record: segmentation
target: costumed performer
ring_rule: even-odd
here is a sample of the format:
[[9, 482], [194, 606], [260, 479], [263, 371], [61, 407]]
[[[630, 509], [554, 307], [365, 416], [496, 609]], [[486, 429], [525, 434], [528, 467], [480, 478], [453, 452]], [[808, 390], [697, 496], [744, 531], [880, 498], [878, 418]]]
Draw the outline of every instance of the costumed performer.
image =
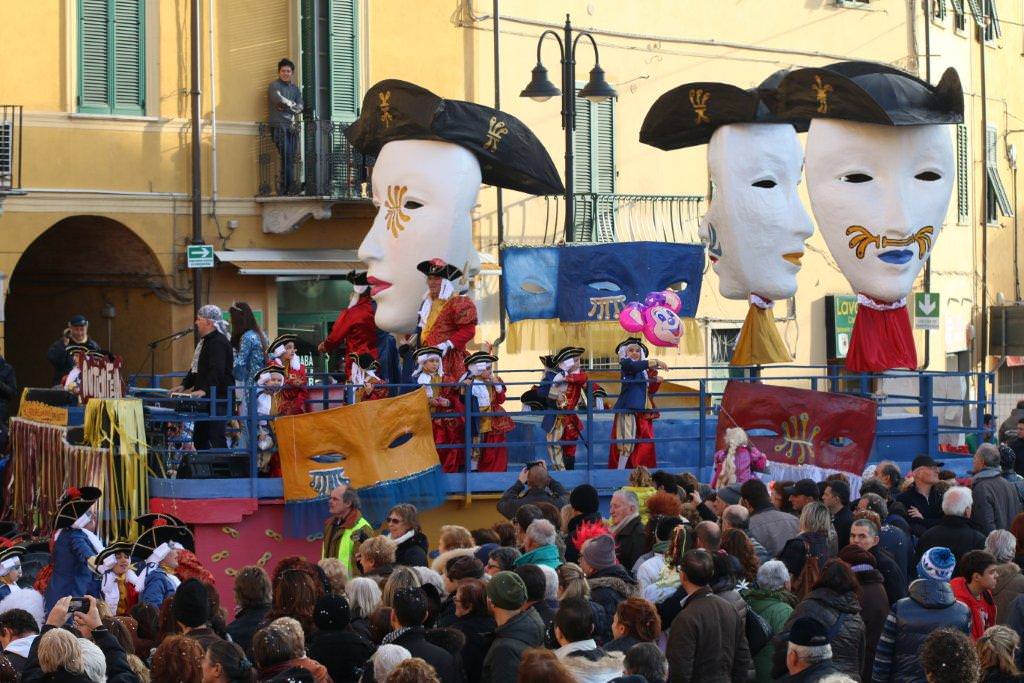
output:
[[87, 486], [80, 488], [74, 487], [68, 488], [60, 500], [54, 523], [55, 530], [51, 548], [52, 570], [45, 593], [45, 607], [48, 612], [58, 600], [66, 596], [97, 595], [98, 586], [88, 561], [103, 549], [104, 544], [95, 534], [96, 518], [91, 508], [103, 496], [99, 488]]
[[917, 369], [917, 352], [906, 301], [918, 276], [927, 261], [944, 225], [958, 168], [949, 125], [964, 122], [964, 97], [957, 71], [947, 68], [936, 86], [891, 66], [865, 62], [838, 62], [822, 68], [805, 68], [788, 73], [777, 86], [776, 113], [787, 118], [808, 117], [811, 121], [806, 143], [806, 179], [811, 208], [832, 258], [858, 297], [858, 308], [845, 361], [846, 369], [855, 372], [880, 372], [891, 369]]
[[420, 346], [433, 346], [441, 351], [443, 374], [445, 382], [457, 382], [465, 371], [466, 345], [474, 338], [477, 321], [477, 312], [475, 304], [470, 298], [456, 293], [455, 281], [463, 277], [462, 271], [438, 258], [418, 263], [417, 269], [426, 276], [427, 288], [419, 313], [418, 333]]
[[17, 592], [23, 590], [17, 583], [21, 577], [22, 573], [20, 558], [28, 551], [24, 545], [12, 545], [0, 551], [0, 601], [7, 597], [13, 592]]
[[545, 372], [545, 379], [541, 382], [538, 393], [547, 400], [554, 410], [575, 411], [567, 414], [545, 415], [542, 423], [548, 443], [547, 450], [554, 470], [574, 470], [576, 443], [558, 445], [559, 440], [575, 442], [581, 436], [582, 424], [579, 416], [575, 413], [589, 378], [581, 368], [580, 359], [584, 352], [584, 348], [568, 346], [561, 349], [550, 358], [555, 373], [549, 376], [549, 372]]
[[472, 431], [474, 445], [473, 456], [475, 470], [483, 472], [505, 472], [507, 468], [507, 449], [502, 445], [506, 440], [506, 434], [514, 428], [513, 422], [501, 406], [506, 397], [506, 389], [500, 377], [493, 372], [493, 364], [497, 362], [497, 357], [484, 351], [477, 351], [466, 358], [466, 372], [459, 380], [464, 386], [464, 398], [473, 414]]
[[[652, 469], [657, 466], [654, 442], [635, 443], [633, 439], [654, 439], [653, 422], [660, 415], [655, 411], [653, 396], [660, 389], [661, 379], [655, 370], [669, 367], [662, 361], [648, 358], [648, 349], [637, 337], [629, 337], [616, 347], [620, 365], [620, 392], [614, 406], [616, 412], [613, 421], [608, 465], [609, 469], [633, 468], [642, 465]], [[613, 443], [617, 439], [624, 440], [619, 443]]]
[[345, 352], [343, 365], [345, 378], [351, 377], [352, 355], [369, 354], [375, 360], [379, 359], [378, 340], [378, 329], [374, 321], [375, 305], [371, 297], [366, 272], [350, 271], [344, 278], [353, 285], [353, 292], [346, 308], [340, 312], [327, 338], [318, 345], [317, 350], [321, 353], [330, 354], [343, 345]]
[[179, 558], [179, 552], [193, 545], [191, 532], [178, 518], [162, 513], [153, 513], [139, 516], [135, 521], [145, 528], [133, 545], [131, 553], [132, 557], [144, 561], [134, 584], [140, 595], [140, 601], [152, 605], [158, 609], [167, 597], [175, 592], [180, 582], [175, 573]]
[[[462, 444], [464, 440], [464, 418], [460, 417], [464, 409], [456, 386], [440, 386], [445, 382], [441, 371], [442, 353], [437, 347], [425, 346], [418, 349], [413, 353], [417, 366], [412, 378], [425, 390], [432, 415], [433, 437], [436, 445], [447, 444]], [[460, 471], [464, 466], [464, 447], [437, 448], [443, 471], [451, 473]]]
[[276, 417], [279, 413], [279, 406], [281, 398], [281, 391], [285, 381], [285, 369], [279, 365], [268, 365], [260, 370], [254, 378], [254, 382], [257, 386], [256, 409], [259, 420], [257, 430], [257, 444], [258, 468], [261, 473], [275, 477], [281, 476], [280, 464], [273, 433], [268, 420], [262, 418]]
[[139, 592], [135, 585], [139, 578], [130, 564], [131, 553], [133, 544], [126, 541], [115, 541], [98, 553], [92, 564], [96, 573], [100, 579], [100, 596], [106, 603], [109, 608], [111, 615], [120, 616], [128, 615], [139, 599]]
[[284, 385], [280, 391], [280, 398], [278, 406], [278, 415], [296, 415], [308, 412], [306, 403], [309, 397], [308, 382], [308, 376], [305, 366], [300, 361], [296, 353], [296, 342], [298, 338], [295, 334], [287, 333], [278, 336], [270, 345], [268, 351], [272, 364], [281, 366], [284, 370]]
[[350, 370], [349, 382], [354, 390], [353, 403], [371, 400], [377, 400], [387, 398], [388, 394], [386, 382], [378, 376], [380, 365], [370, 354], [349, 354]]
[[711, 484], [712, 488], [719, 489], [732, 484], [742, 484], [754, 477], [754, 472], [764, 472], [767, 468], [767, 456], [751, 443], [747, 434], [741, 427], [731, 427], [726, 430], [724, 439], [726, 448], [717, 450], [714, 456], [714, 473]]
[[76, 344], [72, 344], [67, 347], [67, 356], [72, 362], [72, 366], [68, 373], [61, 380], [61, 385], [64, 390], [78, 395], [80, 386], [82, 368], [85, 359], [90, 351], [88, 347]]

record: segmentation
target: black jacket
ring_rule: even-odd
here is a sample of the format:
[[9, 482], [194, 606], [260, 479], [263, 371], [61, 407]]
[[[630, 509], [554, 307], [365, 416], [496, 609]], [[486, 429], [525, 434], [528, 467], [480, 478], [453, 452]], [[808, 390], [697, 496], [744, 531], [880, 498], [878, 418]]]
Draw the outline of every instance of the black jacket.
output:
[[[67, 344], [65, 344], [62, 337], [53, 343], [49, 348], [47, 352], [47, 359], [54, 368], [54, 374], [53, 385], [58, 385], [74, 366], [74, 362], [67, 350]], [[89, 337], [83, 345], [91, 350], [96, 351], [101, 350], [99, 344]]]
[[788, 646], [788, 635], [793, 623], [799, 618], [806, 617], [814, 618], [829, 630], [834, 666], [841, 672], [856, 679], [861, 676], [866, 654], [866, 630], [861, 614], [861, 606], [854, 592], [839, 594], [829, 588], [816, 588], [808, 593], [805, 599], [797, 604], [776, 641], [775, 654], [775, 672], [778, 677], [785, 672], [785, 657]]
[[422, 566], [428, 566], [427, 557], [428, 542], [426, 537], [421, 531], [416, 531], [411, 537], [405, 540], [397, 546], [395, 564], [411, 567]]
[[817, 557], [819, 569], [823, 567], [830, 557], [827, 537], [823, 532], [803, 532], [786, 542], [778, 557], [786, 566], [791, 576], [795, 580], [800, 574], [804, 567], [807, 557], [808, 546], [811, 554]]
[[483, 661], [481, 679], [482, 683], [513, 683], [517, 681], [519, 664], [525, 649], [542, 647], [544, 642], [544, 626], [535, 610], [527, 610], [514, 616], [507, 622], [496, 629], [494, 639]]
[[463, 669], [468, 683], [480, 683], [484, 659], [490, 646], [496, 627], [495, 619], [489, 615], [466, 616], [458, 617], [450, 626], [462, 632], [466, 637], [466, 643], [461, 653]]
[[623, 567], [632, 568], [638, 558], [646, 552], [646, 535], [644, 526], [639, 514], [615, 533], [616, 555]]
[[319, 630], [314, 633], [308, 646], [308, 656], [324, 665], [335, 683], [355, 683], [359, 678], [366, 663], [377, 649], [372, 643], [349, 629], [343, 630]]
[[591, 589], [591, 600], [599, 604], [603, 609], [606, 619], [606, 630], [595, 637], [599, 644], [606, 642], [611, 639], [611, 625], [619, 603], [628, 598], [637, 594], [638, 586], [635, 580], [622, 565], [614, 565], [600, 570], [587, 577], [587, 581]]
[[567, 525], [566, 532], [566, 538], [565, 561], [578, 564], [580, 560], [580, 553], [573, 541], [573, 537], [580, 526], [585, 522], [593, 522], [602, 521], [602, 517], [598, 511], [593, 513], [581, 514], [570, 519]]
[[229, 339], [222, 333], [215, 329], [201, 339], [202, 346], [197, 363], [197, 369], [194, 373], [190, 370], [182, 381], [182, 385], [185, 389], [194, 390], [203, 390], [206, 394], [206, 398], [210, 398], [211, 390], [215, 386], [218, 400], [225, 398], [227, 394], [227, 387], [233, 383], [233, 351]]
[[548, 502], [560, 509], [568, 502], [568, 494], [565, 488], [552, 477], [548, 486], [542, 489], [528, 488], [521, 482], [517, 480], [512, 486], [503, 493], [497, 505], [498, 511], [508, 519], [512, 519], [520, 507], [527, 504], [536, 504], [542, 502]]
[[958, 562], [968, 551], [984, 549], [985, 541], [985, 535], [981, 532], [966, 518], [946, 515], [942, 518], [940, 522], [923, 534], [918, 541], [913, 562], [915, 569], [923, 554], [932, 547], [945, 547], [950, 549]]
[[837, 536], [838, 544], [838, 548], [842, 548], [849, 544], [849, 540], [853, 519], [852, 513], [848, 506], [843, 506], [832, 518], [833, 523]]
[[[920, 537], [927, 530], [939, 523], [943, 516], [941, 505], [942, 497], [936, 487], [932, 487], [927, 498], [918, 492], [914, 486], [897, 496], [897, 501], [903, 505], [908, 514], [908, 522], [914, 537]], [[915, 507], [923, 515], [924, 519], [919, 519], [909, 516], [910, 507]]]
[[[119, 642], [106, 628], [92, 630], [92, 639], [104, 654], [106, 662], [106, 679], [108, 683], [138, 683], [138, 678], [128, 664], [126, 655]], [[49, 682], [58, 683], [90, 683], [89, 677], [84, 674], [74, 674], [62, 669], [49, 674], [44, 673], [40, 667], [37, 652], [42, 636], [33, 642], [21, 680], [25, 683]], [[44, 625], [40, 637], [55, 627], [50, 625]]]
[[884, 580], [884, 588], [890, 605], [906, 596], [908, 582], [906, 576], [902, 573], [896, 560], [885, 550], [877, 544], [870, 550], [876, 561], [878, 570]]
[[816, 683], [839, 673], [830, 659], [816, 664], [796, 674], [786, 676], [779, 680], [785, 683]]
[[670, 681], [682, 683], [697, 681], [712, 683], [744, 683], [752, 666], [743, 621], [736, 609], [727, 601], [711, 593], [710, 587], [703, 587], [698, 589], [689, 597], [678, 615], [671, 624], [666, 651]]
[[[452, 654], [426, 640], [424, 628], [420, 627], [415, 627], [410, 629], [391, 642], [407, 649], [413, 657], [421, 658], [433, 667], [441, 681], [446, 682], [459, 683], [464, 680], [462, 670], [458, 667]], [[375, 681], [372, 662], [366, 662], [361, 681], [370, 682]]]
[[226, 627], [232, 641], [241, 646], [251, 660], [252, 657], [251, 646], [251, 639], [264, 620], [271, 607], [270, 605], [241, 609], [233, 621]]

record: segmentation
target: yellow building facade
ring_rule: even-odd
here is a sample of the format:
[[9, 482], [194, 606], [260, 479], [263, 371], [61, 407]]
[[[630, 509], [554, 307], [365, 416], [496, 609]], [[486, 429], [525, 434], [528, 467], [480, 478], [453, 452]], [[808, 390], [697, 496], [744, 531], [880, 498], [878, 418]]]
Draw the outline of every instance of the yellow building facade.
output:
[[[1024, 102], [1014, 85], [1021, 74], [1023, 43], [1021, 4], [998, 0], [912, 2], [835, 0], [697, 0], [693, 1], [475, 0], [200, 0], [203, 240], [217, 249], [218, 266], [204, 273], [204, 303], [250, 302], [271, 335], [292, 329], [316, 342], [347, 298], [346, 286], [330, 278], [358, 265], [356, 250], [374, 215], [357, 163], [348, 156], [339, 134], [366, 87], [383, 78], [407, 79], [448, 97], [494, 105], [496, 71], [501, 107], [533, 128], [561, 169], [564, 145], [557, 99], [542, 104], [519, 96], [537, 59], [537, 37], [548, 28], [559, 32], [566, 18], [594, 35], [608, 80], [619, 93], [616, 102], [587, 110], [588, 128], [575, 142], [577, 157], [590, 156], [575, 190], [613, 202], [615, 219], [587, 235], [624, 242], [636, 239], [694, 240], [709, 189], [704, 148], [665, 152], [638, 143], [640, 123], [657, 96], [682, 83], [709, 79], [751, 88], [779, 69], [858, 59], [887, 62], [937, 82], [946, 66], [959, 69], [968, 116], [962, 129], [949, 128], [959, 143], [961, 180], [932, 258], [930, 290], [941, 295], [941, 330], [917, 334], [919, 357], [935, 370], [997, 365], [980, 350], [982, 290], [989, 306], [1020, 300], [1017, 260], [1016, 175], [1007, 150], [1024, 140]], [[0, 82], [0, 103], [23, 106], [21, 188], [26, 194], [7, 198], [0, 215], [0, 271], [5, 275], [5, 352], [26, 385], [50, 382], [44, 352], [72, 313], [83, 312], [92, 322], [92, 336], [124, 356], [129, 373], [149, 367], [147, 342], [191, 325], [192, 274], [184, 260], [190, 237], [190, 0], [13, 0], [0, 30], [7, 68]], [[278, 153], [260, 123], [267, 118], [267, 90], [282, 56], [295, 61], [307, 108], [328, 123], [330, 142], [305, 150], [305, 187], [297, 196], [277, 197], [273, 171]], [[808, 243], [795, 299], [775, 310], [796, 364], [826, 363], [826, 295], [852, 294], [817, 233]], [[706, 347], [701, 354], [671, 356], [674, 364], [720, 368], [746, 312], [746, 302], [722, 299], [714, 273], [707, 268], [698, 315]], [[474, 233], [485, 264], [473, 287], [481, 313], [478, 343], [501, 338], [497, 292], [498, 214], [496, 191], [481, 189]], [[561, 201], [504, 192], [501, 212], [505, 244], [551, 244], [561, 238]], [[156, 371], [183, 369], [192, 355], [185, 340], [156, 350]], [[525, 348], [502, 356], [502, 368], [533, 368], [540, 349]], [[577, 82], [586, 82], [594, 51], [582, 40], [577, 53]], [[559, 49], [548, 39], [540, 53], [557, 83]], [[331, 184], [314, 186], [313, 158], [329, 160]], [[990, 145], [986, 168], [982, 114], [982, 51]], [[95, 68], [108, 41], [107, 101]], [[979, 40], [973, 7], [985, 18], [991, 41]], [[1013, 371], [1001, 374], [1009, 393], [1020, 393]], [[1004, 200], [989, 197], [993, 174], [1002, 183]], [[988, 255], [983, 284], [982, 241], [987, 231]], [[496, 64], [494, 4], [500, 9]], [[612, 356], [612, 349], [590, 349], [594, 358]], [[108, 13], [107, 34], [98, 29], [103, 10]]]

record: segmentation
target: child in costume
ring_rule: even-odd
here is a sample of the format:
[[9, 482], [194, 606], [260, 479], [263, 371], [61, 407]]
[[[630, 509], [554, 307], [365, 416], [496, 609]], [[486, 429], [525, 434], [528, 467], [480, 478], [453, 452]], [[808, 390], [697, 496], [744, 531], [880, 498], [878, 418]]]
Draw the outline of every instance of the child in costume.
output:
[[767, 467], [767, 457], [751, 443], [745, 431], [739, 427], [727, 428], [724, 437], [726, 448], [718, 450], [714, 456], [714, 474], [711, 484], [712, 488], [720, 488], [733, 484], [741, 484], [754, 477], [754, 472], [763, 472]]
[[[280, 414], [281, 391], [285, 381], [285, 369], [278, 365], [268, 365], [260, 370], [254, 379], [259, 391], [256, 398], [256, 413], [258, 417], [273, 417]], [[275, 440], [268, 420], [260, 419], [257, 428], [257, 445], [258, 467], [260, 473], [270, 476], [280, 476], [280, 465]]]
[[[426, 392], [432, 416], [433, 435], [435, 444], [462, 444], [464, 440], [464, 419], [455, 415], [440, 417], [435, 415], [464, 413], [464, 409], [456, 388], [440, 386], [444, 383], [442, 371], [442, 352], [437, 347], [425, 346], [414, 351], [414, 359], [417, 366], [413, 373], [413, 378]], [[460, 472], [464, 466], [464, 448], [439, 448], [438, 453], [444, 472]]]
[[349, 354], [350, 370], [349, 383], [353, 385], [354, 391], [353, 403], [369, 400], [379, 400], [388, 396], [386, 382], [377, 375], [380, 370], [380, 364], [369, 354]]
[[97, 591], [96, 579], [88, 563], [89, 558], [96, 556], [105, 546], [94, 532], [96, 519], [91, 509], [103, 494], [98, 488], [86, 486], [80, 488], [70, 487], [61, 498], [54, 524], [56, 530], [52, 541], [51, 560], [52, 573], [49, 578], [45, 593], [45, 607], [49, 611], [59, 599], [69, 595], [74, 596], [95, 595]]
[[[618, 397], [614, 406], [616, 412], [613, 422], [608, 464], [609, 469], [633, 468], [642, 465], [649, 468], [656, 468], [655, 443], [651, 442], [635, 443], [633, 439], [653, 439], [653, 420], [660, 416], [654, 409], [653, 395], [660, 389], [661, 381], [656, 369], [668, 369], [663, 361], [648, 358], [648, 349], [637, 337], [629, 337], [616, 347], [616, 352], [619, 357], [621, 382]], [[618, 444], [613, 442], [617, 439], [624, 440]]]
[[[551, 367], [547, 368], [538, 393], [547, 400], [553, 409], [571, 411], [575, 411], [585, 390], [588, 376], [581, 368], [580, 359], [585, 350], [579, 347], [564, 347], [550, 358]], [[574, 470], [576, 443], [559, 445], [558, 441], [568, 441], [573, 442], [580, 437], [582, 426], [579, 416], [575, 412], [567, 414], [546, 415], [542, 423], [549, 444], [547, 448], [553, 470]]]
[[116, 541], [102, 550], [96, 557], [94, 562], [95, 572], [100, 576], [100, 596], [106, 603], [112, 615], [121, 616], [128, 615], [139, 599], [139, 593], [134, 584], [139, 578], [129, 562], [133, 544], [125, 541]]
[[460, 380], [463, 385], [463, 393], [473, 414], [472, 432], [474, 445], [474, 469], [483, 472], [503, 472], [507, 470], [507, 449], [499, 445], [506, 441], [506, 435], [515, 425], [500, 406], [506, 399], [506, 389], [500, 377], [493, 373], [493, 365], [498, 358], [485, 351], [477, 351], [466, 358], [466, 371]]
[[140, 595], [140, 601], [159, 608], [167, 597], [173, 594], [181, 583], [175, 573], [178, 563], [178, 552], [189, 546], [194, 547], [192, 534], [182, 521], [171, 515], [160, 513], [151, 513], [139, 517], [134, 521], [146, 528], [136, 541], [132, 549], [131, 556], [144, 562], [134, 584]]
[[280, 400], [278, 404], [278, 413], [282, 415], [294, 415], [308, 412], [306, 402], [309, 396], [307, 371], [296, 355], [296, 348], [297, 334], [284, 334], [279, 336], [273, 341], [268, 349], [271, 364], [278, 365], [284, 369], [284, 386], [281, 391]]
[[0, 602], [12, 593], [22, 590], [17, 581], [21, 578], [22, 572], [20, 559], [27, 549], [21, 545], [11, 545], [0, 550]]

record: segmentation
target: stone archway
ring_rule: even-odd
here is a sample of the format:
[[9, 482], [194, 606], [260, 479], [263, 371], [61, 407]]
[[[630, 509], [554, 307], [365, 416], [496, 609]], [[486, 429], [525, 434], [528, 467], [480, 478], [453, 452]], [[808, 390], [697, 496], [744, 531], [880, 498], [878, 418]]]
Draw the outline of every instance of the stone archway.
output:
[[[102, 216], [72, 216], [57, 222], [32, 242], [22, 255], [11, 277], [6, 307], [5, 337], [7, 358], [15, 367], [19, 386], [51, 386], [55, 369], [46, 361], [46, 350], [60, 336], [68, 319], [79, 312], [90, 320], [89, 335], [103, 347], [121, 356], [125, 362], [125, 376], [148, 366], [146, 342], [169, 333], [172, 305], [164, 294], [164, 273], [154, 253], [142, 239], [122, 223]], [[170, 354], [162, 351], [157, 358], [157, 371], [167, 371]]]

